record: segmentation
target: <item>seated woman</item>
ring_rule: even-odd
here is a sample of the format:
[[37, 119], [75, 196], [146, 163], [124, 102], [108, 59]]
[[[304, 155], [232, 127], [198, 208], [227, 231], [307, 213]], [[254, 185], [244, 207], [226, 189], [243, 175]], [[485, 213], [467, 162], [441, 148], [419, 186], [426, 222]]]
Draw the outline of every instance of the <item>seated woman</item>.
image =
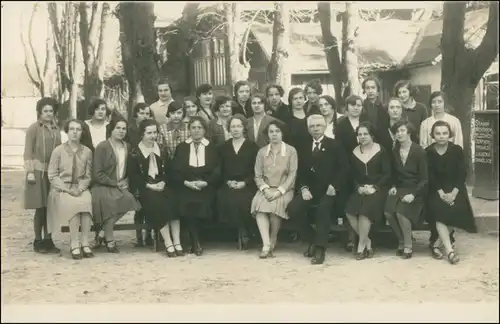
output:
[[353, 151], [351, 155], [351, 164], [355, 190], [350, 196], [347, 202], [345, 210], [347, 218], [353, 229], [359, 237], [359, 241], [356, 260], [361, 260], [365, 258], [371, 258], [374, 254], [369, 236], [371, 225], [383, 218], [384, 212], [384, 207], [391, 178], [391, 161], [389, 155], [381, 145], [374, 142], [375, 134], [375, 130], [370, 122], [361, 122], [357, 129], [358, 139], [360, 143]]
[[215, 100], [213, 107], [213, 112], [216, 117], [211, 120], [208, 125], [207, 139], [213, 143], [217, 148], [223, 144], [232, 137], [227, 127], [227, 120], [231, 117], [232, 113], [232, 101], [230, 97], [224, 96], [217, 96]]
[[212, 208], [220, 175], [218, 152], [214, 145], [205, 138], [207, 127], [203, 118], [198, 116], [195, 116], [190, 119], [189, 124], [190, 137], [184, 142], [178, 145], [173, 160], [173, 177], [177, 198], [177, 211], [181, 219], [186, 222], [191, 239], [192, 247], [190, 250], [200, 257], [203, 253], [203, 249], [200, 242], [198, 228], [198, 223], [199, 219], [210, 219], [214, 216]]
[[392, 152], [392, 160], [393, 164], [392, 171], [392, 187], [389, 191], [389, 195], [386, 202], [384, 212], [387, 220], [398, 238], [398, 247], [396, 255], [401, 256], [405, 259], [412, 258], [412, 223], [416, 224], [420, 222], [428, 180], [428, 175], [427, 160], [425, 152], [420, 146], [411, 140], [411, 135], [413, 132], [413, 126], [408, 121], [398, 121], [391, 129], [396, 138], [397, 142]]
[[184, 255], [180, 240], [180, 222], [173, 206], [174, 202], [170, 188], [170, 181], [172, 172], [170, 160], [167, 149], [161, 150], [156, 141], [158, 133], [158, 126], [156, 122], [152, 120], [144, 120], [139, 126], [139, 133], [141, 140], [137, 146], [131, 150], [128, 163], [128, 171], [130, 182], [130, 187], [132, 192], [139, 191], [139, 200], [142, 206], [141, 212], [146, 217], [146, 223], [150, 225], [155, 231], [155, 237], [158, 238], [158, 232], [161, 233], [165, 243], [166, 251], [168, 257], [182, 256]]
[[111, 253], [118, 253], [119, 251], [115, 243], [113, 230], [115, 223], [127, 213], [134, 213], [140, 209], [140, 205], [129, 190], [127, 174], [127, 164], [129, 145], [124, 140], [127, 129], [127, 121], [122, 117], [118, 117], [110, 120], [111, 135], [109, 139], [99, 143], [95, 149], [92, 176], [92, 186], [91, 190], [92, 198], [92, 207], [94, 222], [102, 225], [97, 238], [97, 244], [106, 243], [107, 251]]
[[[473, 213], [469, 199], [467, 189], [465, 184], [467, 168], [462, 148], [458, 145], [452, 143], [449, 139], [454, 137], [450, 124], [442, 120], [437, 120], [431, 128], [431, 134], [433, 142], [426, 150], [427, 154], [429, 174], [429, 183], [428, 212], [432, 214], [436, 222], [436, 227], [440, 238], [444, 246], [448, 259], [451, 264], [455, 264], [460, 260], [453, 248], [450, 237], [450, 233], [453, 227], [461, 228], [471, 233], [477, 232], [476, 226]], [[432, 254], [441, 255], [439, 248], [434, 246]]]
[[294, 192], [294, 188], [298, 166], [297, 152], [295, 148], [285, 143], [282, 139], [284, 130], [286, 126], [281, 122], [277, 120], [273, 120], [268, 125], [265, 130], [269, 137], [270, 143], [259, 150], [256, 158], [255, 167], [255, 180], [258, 190], [252, 201], [251, 208], [251, 212], [256, 219], [259, 230], [263, 243], [263, 247], [260, 254], [260, 258], [272, 257], [277, 241], [278, 235], [281, 225], [281, 220], [289, 218], [286, 212], [286, 208], [293, 198]]
[[[83, 122], [72, 118], [65, 126], [65, 131], [68, 136], [68, 141], [55, 148], [51, 157], [48, 170], [48, 175], [51, 186], [48, 201], [48, 226], [50, 232], [58, 229], [61, 225], [69, 223], [71, 254], [73, 259], [78, 260], [84, 258], [94, 257], [89, 242], [89, 238], [92, 221], [91, 217], [92, 203], [89, 187], [91, 179], [92, 159], [92, 150], [80, 143], [83, 127]], [[81, 227], [81, 240], [80, 237], [80, 225]]]
[[238, 228], [238, 249], [243, 250], [248, 249], [249, 234], [249, 230], [251, 218], [250, 212], [251, 202], [256, 190], [254, 179], [254, 169], [255, 161], [258, 149], [257, 145], [244, 137], [245, 126], [245, 119], [243, 115], [238, 114], [228, 119], [228, 128], [233, 138], [224, 143], [220, 149], [222, 185], [217, 194], [217, 208], [220, 221], [231, 224]]

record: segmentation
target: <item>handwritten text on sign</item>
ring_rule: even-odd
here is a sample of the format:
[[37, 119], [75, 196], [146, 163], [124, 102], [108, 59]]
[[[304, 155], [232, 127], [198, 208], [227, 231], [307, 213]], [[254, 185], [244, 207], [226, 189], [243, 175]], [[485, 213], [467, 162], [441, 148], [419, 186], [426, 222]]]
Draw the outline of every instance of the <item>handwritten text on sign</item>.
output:
[[475, 147], [475, 162], [478, 163], [488, 164], [492, 164], [493, 152], [493, 140], [494, 136], [492, 126], [489, 121], [478, 119], [475, 120], [474, 128], [475, 136], [474, 135]]

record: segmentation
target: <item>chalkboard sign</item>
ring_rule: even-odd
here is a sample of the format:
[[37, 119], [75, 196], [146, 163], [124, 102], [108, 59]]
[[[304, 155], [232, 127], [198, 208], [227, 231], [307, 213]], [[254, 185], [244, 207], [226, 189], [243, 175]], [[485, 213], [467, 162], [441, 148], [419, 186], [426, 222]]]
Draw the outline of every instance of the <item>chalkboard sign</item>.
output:
[[499, 110], [494, 111], [480, 111], [474, 112], [474, 176], [475, 180], [472, 195], [476, 197], [485, 199], [498, 200], [499, 196], [499, 192], [498, 169], [499, 165], [498, 138], [498, 124]]

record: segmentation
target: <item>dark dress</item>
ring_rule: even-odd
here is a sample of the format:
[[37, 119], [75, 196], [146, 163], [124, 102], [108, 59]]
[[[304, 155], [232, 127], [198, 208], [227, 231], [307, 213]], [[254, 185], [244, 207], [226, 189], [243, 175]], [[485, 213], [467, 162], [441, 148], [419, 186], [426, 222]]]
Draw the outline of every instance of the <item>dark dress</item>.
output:
[[319, 107], [317, 103], [311, 103], [310, 101], [306, 101], [304, 105], [304, 110], [306, 114], [306, 116], [309, 116], [313, 114], [321, 114]]
[[375, 141], [383, 146], [386, 152], [391, 152], [393, 143], [392, 138], [388, 130], [390, 128], [389, 123], [389, 115], [387, 109], [378, 98], [374, 101], [376, 102], [372, 102], [366, 98], [363, 102], [363, 109], [360, 117], [360, 121], [368, 121], [374, 126], [375, 130]]
[[269, 105], [266, 105], [266, 113], [271, 116], [282, 121], [283, 122], [287, 124], [292, 116], [291, 109], [289, 106], [282, 102], [280, 102], [277, 109], [273, 110]]
[[[466, 175], [466, 167], [465, 158], [461, 147], [449, 142], [447, 150], [443, 155], [437, 154], [434, 143], [426, 149], [428, 162], [429, 182], [429, 190], [428, 197], [427, 212], [432, 214], [434, 219], [449, 226], [461, 228], [471, 233], [477, 232], [473, 211], [469, 199], [467, 189], [465, 185]], [[459, 191], [454, 202], [454, 205], [450, 206], [439, 197], [438, 190], [442, 189], [446, 193], [450, 192], [456, 187]]]
[[237, 114], [241, 114], [247, 118], [252, 117], [254, 114], [251, 105], [251, 101], [250, 99], [246, 102], [244, 107], [240, 104], [236, 98], [237, 97], [233, 97], [232, 104], [232, 113], [233, 115]]
[[[253, 142], [249, 140], [245, 140], [237, 153], [235, 152], [231, 138], [223, 144], [220, 149], [221, 171], [222, 184], [217, 194], [217, 208], [219, 220], [225, 223], [241, 227], [246, 221], [251, 220], [250, 208], [252, 200], [257, 190], [254, 179], [254, 167], [258, 149], [257, 145]], [[245, 182], [245, 187], [241, 189], [231, 189], [226, 182], [231, 180]]]
[[[139, 201], [142, 206], [141, 212], [145, 217], [146, 223], [151, 225], [155, 228], [162, 228], [168, 221], [178, 219], [178, 215], [175, 213], [175, 209], [173, 205], [174, 201], [171, 189], [171, 177], [172, 171], [170, 159], [166, 148], [161, 150], [161, 156], [155, 155], [156, 161], [158, 168], [158, 174], [154, 179], [148, 175], [149, 167], [149, 157], [144, 157], [140, 149], [136, 146], [131, 152], [129, 156], [128, 167], [129, 180], [131, 192], [139, 191]], [[166, 184], [162, 192], [154, 191], [150, 189], [146, 188], [146, 183], [155, 184], [164, 181]]]
[[356, 131], [353, 127], [347, 116], [343, 116], [337, 121], [337, 126], [334, 131], [335, 131], [335, 138], [341, 143], [344, 148], [346, 152], [352, 153], [354, 149], [358, 146], [358, 141]]
[[287, 125], [287, 129], [284, 135], [284, 141], [288, 144], [292, 146], [296, 149], [298, 149], [302, 147], [311, 141], [311, 136], [309, 133], [307, 125], [307, 116], [303, 119], [299, 119], [292, 115], [288, 121]]
[[[388, 195], [385, 207], [385, 213], [397, 213], [402, 215], [409, 219], [413, 224], [417, 224], [422, 220], [421, 216], [428, 182], [428, 172], [426, 152], [417, 144], [412, 142], [405, 164], [402, 163], [398, 145], [392, 150], [392, 186], [396, 187], [397, 191], [396, 195]], [[413, 194], [415, 198], [411, 203], [405, 203], [400, 200], [407, 194]]]
[[411, 124], [414, 126], [415, 130], [415, 142], [419, 144], [419, 135], [420, 127], [422, 123], [428, 116], [427, 109], [425, 105], [419, 102], [415, 102], [415, 107], [411, 109], [403, 107], [404, 112], [403, 113]]
[[[354, 216], [361, 215], [365, 216], [373, 222], [377, 222], [383, 218], [384, 207], [391, 179], [391, 164], [390, 157], [385, 149], [380, 144], [380, 151], [376, 153], [365, 163], [359, 159], [354, 151], [351, 155], [351, 174], [353, 175], [354, 187], [354, 191], [349, 198], [347, 202], [345, 212]], [[370, 195], [360, 195], [357, 190], [359, 187], [367, 184], [375, 186], [376, 192]], [[356, 154], [359, 148], [356, 148]]]
[[[178, 145], [173, 160], [173, 171], [174, 189], [176, 193], [177, 204], [177, 208], [180, 218], [186, 217], [206, 219], [210, 219], [214, 216], [212, 208], [216, 193], [216, 189], [219, 183], [220, 173], [219, 159], [218, 152], [213, 143], [209, 143], [205, 147], [205, 165], [198, 167], [191, 166], [189, 163], [191, 146], [188, 138], [188, 140]], [[204, 188], [200, 190], [194, 190], [189, 188], [184, 185], [184, 181], [194, 181], [199, 180], [205, 181], [209, 184]]]

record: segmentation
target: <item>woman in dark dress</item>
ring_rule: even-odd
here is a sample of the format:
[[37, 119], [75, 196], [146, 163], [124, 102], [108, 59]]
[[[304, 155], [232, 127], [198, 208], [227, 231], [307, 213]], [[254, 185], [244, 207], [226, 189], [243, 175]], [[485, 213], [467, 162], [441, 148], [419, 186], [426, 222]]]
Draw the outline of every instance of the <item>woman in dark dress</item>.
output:
[[128, 171], [130, 182], [130, 187], [132, 192], [139, 191], [139, 200], [142, 206], [142, 212], [146, 219], [146, 223], [150, 225], [155, 231], [156, 238], [160, 232], [164, 240], [167, 256], [172, 257], [184, 255], [180, 240], [180, 222], [173, 206], [174, 201], [170, 186], [172, 172], [170, 160], [167, 148], [161, 149], [156, 140], [158, 133], [158, 126], [155, 120], [143, 120], [139, 126], [139, 133], [141, 140], [132, 150], [129, 156], [128, 167]]
[[228, 128], [233, 138], [224, 143], [220, 148], [221, 170], [222, 185], [217, 194], [217, 210], [220, 221], [231, 224], [238, 228], [238, 249], [245, 250], [248, 248], [249, 235], [249, 229], [252, 223], [252, 218], [250, 212], [251, 203], [257, 189], [256, 188], [254, 178], [254, 166], [258, 148], [256, 144], [244, 137], [245, 117], [239, 114], [232, 117], [228, 120]]
[[379, 144], [374, 142], [375, 134], [375, 128], [368, 122], [362, 122], [357, 129], [360, 145], [355, 148], [351, 155], [351, 164], [355, 190], [348, 199], [345, 210], [348, 221], [359, 237], [359, 241], [356, 260], [360, 260], [373, 257], [374, 252], [371, 246], [371, 241], [368, 235], [372, 224], [377, 222], [383, 218], [384, 207], [391, 178], [391, 166], [390, 158], [383, 147]]
[[181, 219], [185, 221], [191, 238], [192, 247], [191, 251], [200, 257], [203, 253], [203, 249], [200, 242], [198, 228], [198, 223], [200, 219], [213, 219], [213, 212], [212, 208], [216, 193], [216, 189], [220, 178], [220, 169], [218, 152], [214, 145], [205, 138], [207, 127], [202, 117], [195, 116], [190, 119], [188, 126], [190, 133], [190, 137], [184, 142], [178, 145], [173, 160], [173, 168], [174, 172], [173, 177], [177, 198], [177, 211]]
[[411, 134], [414, 130], [408, 121], [398, 121], [391, 129], [396, 138], [397, 142], [392, 152], [392, 160], [393, 164], [392, 169], [392, 187], [389, 191], [389, 195], [386, 202], [384, 213], [390, 225], [393, 229], [399, 241], [398, 248], [396, 254], [403, 257], [404, 259], [408, 259], [412, 257], [412, 224], [418, 224], [421, 220], [421, 216], [424, 204], [424, 199], [428, 182], [428, 174], [427, 159], [425, 151], [417, 144], [411, 141]]
[[232, 108], [233, 114], [240, 114], [248, 118], [253, 116], [253, 111], [251, 105], [251, 84], [247, 81], [238, 81], [234, 86], [233, 109]]
[[195, 89], [196, 98], [196, 104], [198, 108], [198, 112], [197, 115], [202, 117], [207, 123], [211, 120], [215, 118], [215, 115], [212, 109], [213, 104], [214, 100], [213, 89], [210, 84], [202, 84]]
[[284, 90], [282, 86], [276, 84], [272, 84], [267, 86], [265, 90], [265, 94], [267, 99], [267, 102], [265, 110], [267, 114], [282, 121], [286, 123], [291, 117], [290, 107], [281, 100], [284, 95]]
[[307, 83], [304, 88], [305, 93], [307, 96], [307, 100], [304, 105], [304, 109], [307, 116], [314, 114], [320, 114], [318, 102], [319, 97], [322, 95], [323, 91], [320, 79], [314, 79]]
[[230, 97], [224, 96], [217, 96], [214, 103], [213, 108], [213, 112], [216, 117], [211, 120], [208, 124], [208, 128], [206, 136], [208, 140], [212, 142], [216, 147], [218, 147], [225, 143], [231, 136], [229, 131], [227, 128], [228, 122], [227, 124], [228, 119], [232, 116], [232, 102]]
[[291, 118], [287, 121], [284, 122], [287, 123], [287, 130], [284, 135], [284, 141], [295, 148], [302, 147], [303, 144], [308, 142], [311, 136], [309, 133], [307, 126], [307, 116], [305, 110], [305, 96], [304, 91], [300, 88], [292, 88], [289, 93], [288, 99], [291, 109]]
[[450, 124], [442, 120], [434, 123], [431, 129], [431, 135], [435, 142], [426, 149], [428, 162], [429, 180], [428, 212], [431, 213], [436, 221], [436, 227], [440, 238], [444, 246], [448, 260], [451, 264], [455, 264], [460, 260], [453, 248], [450, 238], [450, 233], [453, 227], [461, 228], [471, 233], [476, 233], [477, 231], [472, 208], [468, 196], [467, 188], [465, 184], [467, 168], [462, 148], [458, 145], [454, 144], [448, 140], [454, 136], [452, 132]]
[[415, 101], [415, 96], [417, 92], [416, 88], [412, 84], [409, 80], [400, 80], [395, 84], [394, 89], [394, 95], [400, 99], [403, 105], [404, 113], [409, 122], [414, 126], [415, 132], [416, 142], [419, 143], [419, 133], [420, 127], [422, 123], [428, 116], [428, 110], [425, 104]]

